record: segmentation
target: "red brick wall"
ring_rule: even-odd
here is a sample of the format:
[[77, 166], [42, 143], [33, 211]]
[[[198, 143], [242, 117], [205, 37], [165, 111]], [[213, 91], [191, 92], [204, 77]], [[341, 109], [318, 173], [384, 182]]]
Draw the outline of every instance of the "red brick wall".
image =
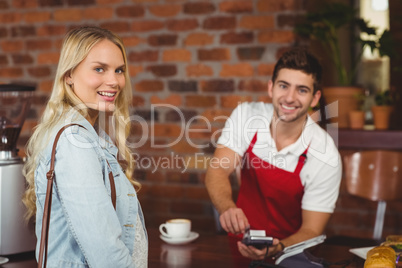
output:
[[[158, 0], [0, 0], [0, 83], [33, 83], [37, 87], [31, 114], [24, 125], [19, 147], [22, 148], [38, 118], [50, 93], [63, 36], [69, 29], [81, 25], [97, 25], [114, 31], [122, 37], [127, 48], [134, 93], [133, 102], [135, 109], [134, 129], [130, 142], [143, 144], [135, 149], [138, 165], [135, 176], [144, 186], [139, 194], [148, 226], [156, 226], [171, 217], [187, 217], [194, 220], [194, 227], [200, 231], [214, 231], [212, 208], [203, 183], [206, 164], [214, 149], [214, 144], [225, 119], [240, 101], [270, 101], [266, 93], [266, 85], [278, 56], [283, 50], [295, 43], [295, 37], [291, 30], [295, 20], [303, 11], [307, 1], [291, 0], [216, 0], [212, 1]], [[356, 205], [348, 203], [349, 198], [343, 196], [329, 228], [332, 233], [353, 233], [348, 229], [357, 230], [363, 222], [353, 222], [348, 214], [355, 212]], [[188, 163], [186, 170], [182, 162]], [[144, 120], [141, 125], [138, 117]]]

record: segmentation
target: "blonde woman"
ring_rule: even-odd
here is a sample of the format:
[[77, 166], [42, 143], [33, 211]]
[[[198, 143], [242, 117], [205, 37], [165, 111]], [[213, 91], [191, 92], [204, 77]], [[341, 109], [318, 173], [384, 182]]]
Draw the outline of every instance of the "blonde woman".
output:
[[[129, 105], [131, 101], [131, 86], [125, 49], [121, 39], [107, 30], [95, 27], [81, 27], [70, 31], [66, 36], [63, 45], [51, 96], [39, 124], [30, 139], [27, 148], [28, 160], [23, 171], [29, 185], [23, 200], [28, 209], [28, 217], [36, 216], [36, 234], [38, 238], [36, 254], [38, 258], [41, 229], [47, 182], [46, 174], [49, 169], [52, 146], [57, 132], [63, 127], [71, 123], [81, 124], [83, 127], [75, 125], [65, 129], [58, 142], [55, 158], [55, 182], [53, 186], [47, 262], [47, 267], [147, 267], [148, 241], [142, 212], [136, 193], [140, 185], [132, 177], [134, 163], [126, 142], [129, 131]], [[117, 196], [116, 211], [112, 204], [108, 172], [112, 172]], [[126, 163], [124, 172], [119, 163]]]

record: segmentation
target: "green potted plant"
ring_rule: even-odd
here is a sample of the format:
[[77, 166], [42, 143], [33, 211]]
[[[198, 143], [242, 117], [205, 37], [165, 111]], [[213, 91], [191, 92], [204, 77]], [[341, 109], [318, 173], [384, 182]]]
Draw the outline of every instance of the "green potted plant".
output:
[[[307, 12], [304, 17], [303, 21], [295, 25], [294, 32], [302, 37], [317, 41], [322, 44], [325, 51], [335, 68], [337, 76], [337, 87], [327, 87], [322, 91], [327, 104], [331, 103], [335, 101], [339, 101], [338, 106], [343, 108], [338, 110], [338, 127], [348, 127], [348, 115], [350, 110], [356, 110], [358, 105], [353, 96], [364, 93], [362, 88], [354, 86], [355, 79], [364, 47], [369, 47], [372, 52], [378, 51], [380, 56], [392, 56], [394, 53], [391, 36], [388, 30], [378, 33], [375, 27], [370, 27], [368, 22], [362, 19], [357, 16], [357, 10], [350, 5], [344, 4], [340, 2], [330, 1], [325, 1], [322, 6], [315, 11]], [[348, 30], [349, 35], [352, 36], [351, 44], [359, 44], [357, 53], [351, 53], [352, 56], [348, 57], [342, 54], [348, 52], [341, 49], [340, 42], [340, 30]], [[366, 33], [366, 38], [361, 38], [360, 34], [350, 34], [355, 32], [355, 28], [361, 33]], [[355, 46], [350, 47], [355, 48]]]
[[358, 109], [354, 109], [349, 112], [349, 125], [351, 129], [362, 129], [364, 128], [365, 120], [365, 116], [364, 105], [366, 97], [364, 94], [360, 93], [355, 96], [358, 104]]
[[393, 106], [395, 98], [395, 97], [389, 89], [379, 92], [375, 95], [375, 105], [372, 106], [372, 110], [375, 129], [388, 129], [389, 127], [389, 120], [394, 107]]

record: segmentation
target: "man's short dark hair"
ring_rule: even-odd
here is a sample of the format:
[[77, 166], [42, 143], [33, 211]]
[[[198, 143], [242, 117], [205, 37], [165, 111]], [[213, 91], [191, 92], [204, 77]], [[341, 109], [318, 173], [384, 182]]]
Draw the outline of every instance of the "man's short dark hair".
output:
[[276, 64], [273, 72], [272, 79], [273, 84], [277, 77], [280, 70], [284, 68], [288, 69], [297, 70], [304, 72], [304, 73], [312, 75], [314, 80], [314, 88], [313, 93], [315, 94], [321, 88], [322, 70], [321, 65], [316, 57], [311, 53], [307, 50], [303, 48], [294, 48], [285, 52], [280, 58]]

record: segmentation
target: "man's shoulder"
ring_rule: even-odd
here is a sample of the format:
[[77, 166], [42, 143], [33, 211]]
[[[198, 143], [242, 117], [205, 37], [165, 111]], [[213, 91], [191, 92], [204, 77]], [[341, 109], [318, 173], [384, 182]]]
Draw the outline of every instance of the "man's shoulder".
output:
[[273, 110], [273, 106], [271, 103], [259, 102], [244, 102], [240, 104], [239, 104], [236, 109], [239, 112], [243, 114], [252, 115], [256, 114], [260, 115], [265, 114], [271, 114]]

